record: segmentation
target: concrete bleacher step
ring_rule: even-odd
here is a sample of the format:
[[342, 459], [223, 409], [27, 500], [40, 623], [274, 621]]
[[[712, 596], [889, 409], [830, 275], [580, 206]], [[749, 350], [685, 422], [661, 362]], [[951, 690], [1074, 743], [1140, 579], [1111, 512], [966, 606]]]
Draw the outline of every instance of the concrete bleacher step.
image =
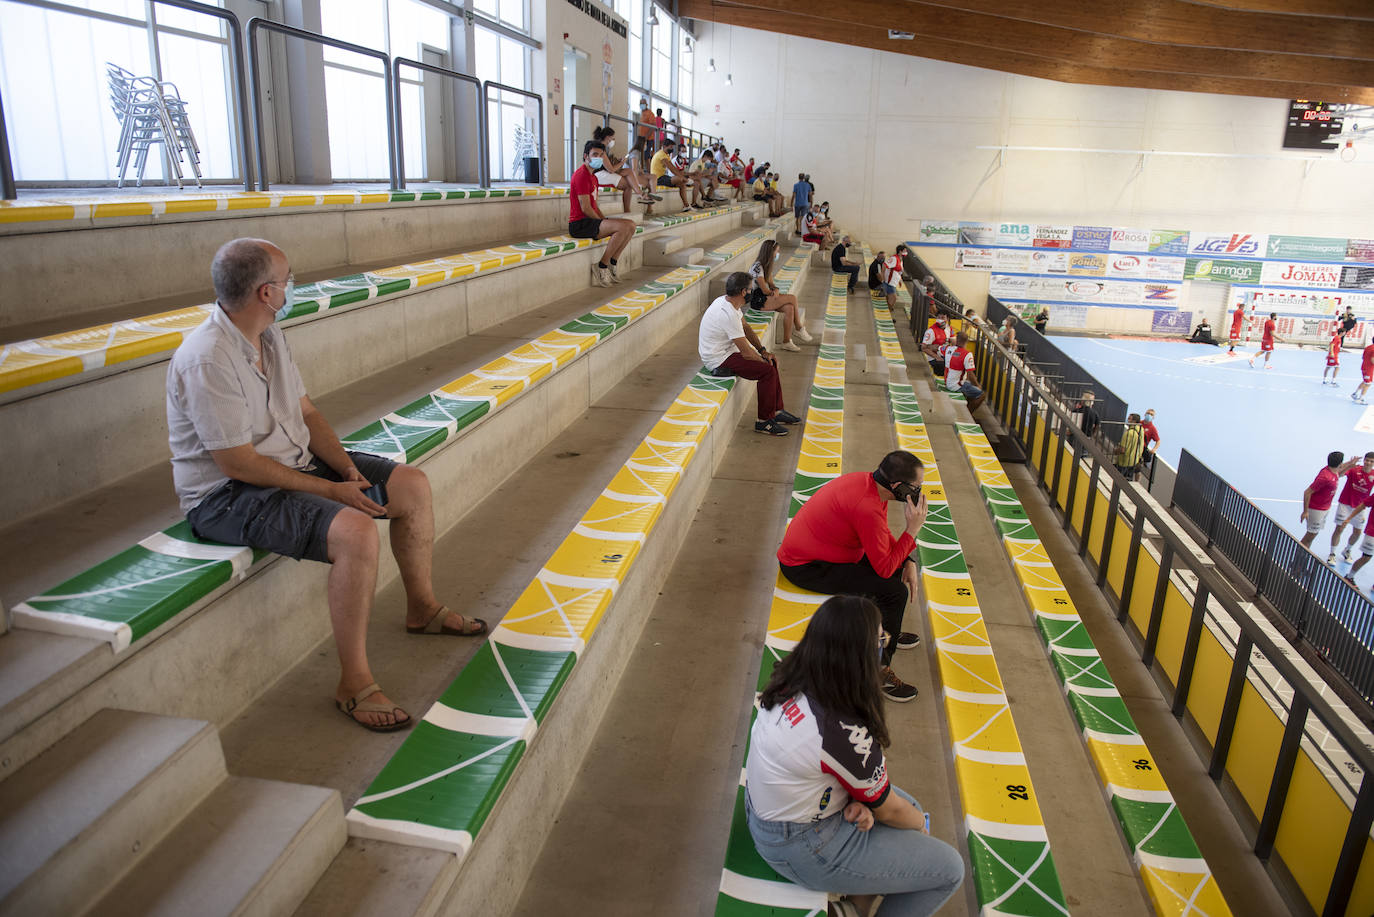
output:
[[234, 917], [238, 915], [289, 915], [298, 907], [345, 843], [346, 835], [338, 793], [334, 790], [245, 777], [228, 777], [88, 913], [116, 917], [181, 917], [190, 913], [203, 917]]
[[144, 858], [181, 819], [225, 779], [225, 764], [216, 730], [204, 721], [103, 709], [36, 759], [0, 782], [0, 850], [0, 914], [72, 914], [89, 905], [113, 880]]

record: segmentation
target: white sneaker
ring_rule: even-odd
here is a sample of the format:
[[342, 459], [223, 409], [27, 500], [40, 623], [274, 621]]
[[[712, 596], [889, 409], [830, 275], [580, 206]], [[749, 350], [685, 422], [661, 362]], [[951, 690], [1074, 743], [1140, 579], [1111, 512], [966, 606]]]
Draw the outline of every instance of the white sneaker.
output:
[[1335, 561], [1335, 553], [1333, 552], [1328, 554], [1328, 556], [1326, 559], [1326, 563], [1330, 565], [1334, 565]]
[[794, 333], [803, 343], [811, 343], [815, 338], [807, 332], [805, 328], [798, 327]]
[[1352, 546], [1348, 544], [1342, 553], [1343, 559], [1348, 562], [1352, 560]]
[[617, 283], [621, 282], [622, 279], [618, 272], [618, 265], [612, 264], [608, 267], [609, 276], [613, 282]]
[[787, 341], [778, 345], [778, 349], [794, 352], [800, 352], [801, 348], [791, 341]]
[[608, 287], [612, 285], [609, 269], [603, 268], [597, 263], [593, 263], [591, 270], [592, 274], [592, 285], [598, 287]]

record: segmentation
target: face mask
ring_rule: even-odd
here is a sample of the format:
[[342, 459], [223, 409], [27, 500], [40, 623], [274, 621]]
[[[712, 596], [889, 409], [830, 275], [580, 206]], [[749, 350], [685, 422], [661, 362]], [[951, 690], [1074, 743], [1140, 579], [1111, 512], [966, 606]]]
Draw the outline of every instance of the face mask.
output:
[[591, 157], [589, 160], [589, 166], [592, 171], [596, 171], [602, 169], [605, 161], [600, 157]]
[[290, 280], [284, 287], [284, 300], [283, 305], [275, 312], [275, 320], [280, 321], [284, 320], [292, 310], [295, 304], [295, 293], [294, 280]]
[[613, 138], [606, 140], [606, 146], [608, 150], [613, 150], [615, 146], [616, 140]]

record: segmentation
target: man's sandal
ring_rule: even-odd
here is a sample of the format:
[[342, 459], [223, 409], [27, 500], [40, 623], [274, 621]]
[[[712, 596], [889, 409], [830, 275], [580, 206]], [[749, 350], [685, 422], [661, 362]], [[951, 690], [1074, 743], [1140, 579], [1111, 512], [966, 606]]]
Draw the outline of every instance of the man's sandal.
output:
[[[408, 728], [413, 725], [413, 720], [405, 710], [397, 706], [366, 702], [366, 698], [382, 691], [377, 683], [372, 683], [358, 692], [346, 701], [335, 701], [336, 706], [342, 714], [363, 728], [376, 732], [390, 732]], [[388, 724], [374, 724], [358, 719], [355, 713], [374, 714], [389, 714], [395, 718], [395, 722]]]
[[[444, 627], [444, 618], [450, 611], [446, 606], [442, 606], [425, 625], [418, 627], [406, 626], [407, 633], [416, 634], [454, 636], [459, 637], [476, 637], [486, 634], [488, 630], [486, 622], [479, 618], [470, 618], [464, 615], [460, 615], [464, 623], [462, 631]], [[466, 627], [471, 621], [477, 625], [477, 629], [473, 630]]]

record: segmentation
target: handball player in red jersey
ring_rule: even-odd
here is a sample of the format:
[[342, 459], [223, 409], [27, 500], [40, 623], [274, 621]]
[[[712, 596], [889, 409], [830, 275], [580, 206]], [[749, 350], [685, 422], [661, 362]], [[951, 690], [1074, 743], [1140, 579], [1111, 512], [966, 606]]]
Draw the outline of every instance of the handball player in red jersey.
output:
[[1362, 380], [1356, 390], [1350, 394], [1351, 399], [1358, 404], [1366, 404], [1365, 395], [1370, 385], [1374, 380], [1374, 339], [1363, 350], [1361, 366]]
[[1259, 352], [1252, 356], [1249, 362], [1251, 367], [1254, 367], [1255, 360], [1261, 352], [1264, 356], [1264, 369], [1272, 368], [1270, 361], [1271, 356], [1274, 349], [1276, 321], [1276, 313], [1271, 312], [1268, 319], [1264, 322], [1261, 343]]
[[1326, 367], [1323, 374], [1322, 384], [1335, 386], [1339, 368], [1339, 359], [1341, 350], [1342, 338], [1339, 328], [1333, 335], [1332, 339], [1328, 346], [1326, 357]]
[[1336, 548], [1347, 524], [1352, 527], [1350, 539], [1343, 553], [1343, 559], [1350, 562], [1355, 543], [1359, 540], [1365, 511], [1370, 494], [1374, 491], [1374, 452], [1367, 452], [1363, 457], [1362, 465], [1349, 468], [1344, 474], [1345, 482], [1335, 506], [1335, 528], [1332, 534], [1330, 552], [1327, 558], [1328, 565], [1334, 563]]
[[1233, 319], [1229, 336], [1230, 342], [1229, 352], [1234, 352], [1235, 346], [1240, 337], [1241, 329], [1245, 314], [1245, 306], [1243, 302], [1238, 304], [1233, 314]]
[[1333, 501], [1342, 475], [1355, 465], [1355, 461], [1343, 462], [1344, 454], [1338, 450], [1328, 454], [1327, 466], [1321, 469], [1303, 495], [1303, 508], [1299, 522], [1306, 524], [1306, 533], [1300, 541], [1305, 547], [1309, 547], [1326, 522]]

